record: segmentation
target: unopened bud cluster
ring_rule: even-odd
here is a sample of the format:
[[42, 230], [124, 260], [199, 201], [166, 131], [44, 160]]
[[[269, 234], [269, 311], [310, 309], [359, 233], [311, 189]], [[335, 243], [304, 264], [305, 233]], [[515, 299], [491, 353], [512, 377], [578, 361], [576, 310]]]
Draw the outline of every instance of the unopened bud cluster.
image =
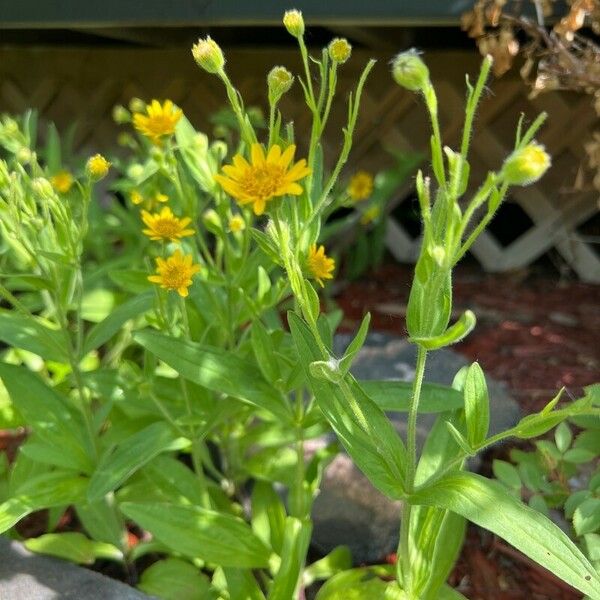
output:
[[194, 59], [199, 66], [208, 72], [214, 74], [218, 73], [223, 70], [225, 63], [225, 59], [222, 51], [219, 45], [209, 36], [204, 39], [199, 39], [197, 43], [192, 46], [192, 54]]
[[399, 54], [393, 59], [392, 66], [392, 74], [395, 81], [401, 86], [413, 92], [422, 92], [431, 85], [428, 68], [415, 49], [412, 49]]
[[282, 96], [289, 91], [293, 84], [294, 78], [290, 72], [284, 67], [280, 66], [276, 66], [267, 74], [267, 81], [270, 101], [274, 104], [277, 103]]

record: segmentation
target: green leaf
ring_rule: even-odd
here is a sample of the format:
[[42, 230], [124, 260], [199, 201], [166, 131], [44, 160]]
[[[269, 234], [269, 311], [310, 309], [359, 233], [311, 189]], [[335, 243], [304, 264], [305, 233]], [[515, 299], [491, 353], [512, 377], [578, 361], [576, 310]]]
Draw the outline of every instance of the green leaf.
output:
[[214, 571], [213, 582], [213, 586], [224, 592], [222, 596], [232, 599], [238, 598], [246, 600], [265, 600], [265, 597], [256, 581], [251, 571], [246, 569], [226, 568], [219, 567]]
[[370, 313], [366, 313], [363, 318], [357, 334], [345, 350], [343, 358], [340, 361], [340, 369], [344, 374], [348, 372], [354, 359], [364, 344], [368, 331], [371, 317]]
[[33, 318], [17, 314], [13, 311], [0, 310], [0, 340], [13, 347], [29, 351], [47, 360], [51, 360], [62, 363], [68, 363], [69, 359], [66, 349], [66, 341], [63, 334], [58, 330], [47, 327]]
[[490, 417], [489, 410], [489, 399], [487, 387], [484, 374], [479, 364], [475, 362], [468, 369], [464, 386], [464, 396], [467, 434], [467, 440], [472, 447], [484, 441], [488, 433]]
[[95, 562], [96, 558], [111, 558], [115, 560], [122, 560], [122, 552], [112, 545], [100, 542], [94, 542], [81, 533], [77, 532], [65, 532], [63, 533], [51, 533], [40, 536], [36, 538], [30, 538], [24, 542], [25, 547], [29, 550], [36, 553], [44, 554], [68, 560], [77, 564], [91, 565]]
[[94, 539], [105, 542], [119, 548], [123, 548], [125, 544], [126, 532], [124, 523], [118, 510], [114, 503], [114, 497], [106, 497], [97, 502], [77, 504], [76, 509], [77, 515], [87, 533]]
[[268, 382], [276, 382], [281, 376], [277, 363], [274, 357], [275, 349], [268, 332], [265, 327], [259, 320], [255, 320], [252, 324], [250, 337], [253, 351], [259, 368]]
[[515, 498], [498, 483], [472, 473], [456, 472], [418, 490], [410, 499], [413, 503], [444, 508], [455, 512], [500, 536], [526, 555], [583, 593], [593, 597], [600, 597], [600, 576], [581, 552], [563, 531], [543, 515], [525, 505]]
[[147, 594], [166, 600], [209, 600], [218, 598], [216, 592], [212, 590], [208, 578], [194, 566], [188, 562], [178, 558], [168, 558], [156, 562], [144, 571], [137, 587]]
[[366, 567], [342, 572], [335, 575], [324, 584], [317, 594], [315, 600], [386, 600], [386, 590], [389, 584], [380, 578], [380, 575], [385, 575], [382, 569]]
[[473, 329], [476, 323], [476, 319], [475, 315], [471, 310], [466, 310], [456, 323], [448, 328], [445, 332], [438, 336], [430, 337], [411, 337], [410, 341], [423, 347], [429, 350], [434, 350], [454, 344], [465, 338]]
[[262, 481], [259, 480], [255, 482], [252, 492], [252, 518], [251, 523], [254, 533], [262, 540], [271, 546], [276, 553], [280, 554], [283, 543], [286, 520], [286, 511], [282, 501], [270, 482]]
[[257, 537], [243, 520], [233, 516], [194, 506], [183, 506], [172, 504], [145, 504], [123, 503], [120, 508], [124, 514], [143, 528], [151, 532], [155, 538], [173, 550], [191, 558], [197, 558], [226, 567], [249, 568], [262, 568], [268, 566], [271, 553], [270, 549]]
[[281, 562], [268, 595], [268, 600], [287, 600], [293, 597], [303, 566], [311, 535], [312, 527], [310, 521], [303, 522], [296, 518], [288, 516], [286, 520], [281, 557]]
[[347, 546], [337, 546], [328, 554], [305, 568], [303, 578], [303, 584], [306, 588], [315, 581], [322, 580], [326, 580], [338, 573], [343, 571], [348, 570], [352, 567], [352, 558], [350, 550]]
[[589, 498], [585, 500], [575, 509], [573, 517], [573, 525], [576, 533], [580, 536], [588, 533], [592, 533], [600, 528], [600, 498]]
[[566, 451], [563, 456], [564, 461], [575, 464], [580, 464], [584, 463], [589, 462], [595, 459], [597, 455], [593, 451], [587, 450], [583, 448], [573, 448]]
[[[412, 394], [412, 383], [399, 381], [360, 380], [359, 384], [366, 394], [382, 409], [386, 411], [408, 412]], [[463, 398], [461, 393], [450, 387], [437, 384], [423, 383], [421, 397], [419, 405], [419, 413], [435, 413], [449, 411], [463, 407]]]
[[28, 425], [34, 430], [35, 434], [31, 441], [31, 450], [34, 455], [34, 445], [43, 452], [48, 451], [48, 457], [62, 456], [62, 466], [80, 470], [85, 473], [91, 472], [93, 451], [84, 433], [84, 426], [80, 417], [71, 409], [66, 400], [55, 390], [49, 387], [35, 374], [24, 367], [0, 363], [0, 376], [15, 406]]
[[54, 472], [33, 479], [19, 489], [17, 494], [0, 505], [0, 534], [13, 526], [21, 519], [32, 512], [55, 506], [69, 505], [83, 500], [89, 479], [81, 477], [73, 477], [71, 473]]
[[134, 337], [136, 341], [178, 372], [183, 377], [213, 391], [230, 395], [267, 411], [288, 423], [292, 415], [290, 408], [285, 398], [267, 383], [258, 373], [255, 365], [240, 358], [231, 352], [218, 348], [173, 338], [148, 330], [135, 333]]
[[520, 489], [522, 485], [521, 479], [518, 470], [511, 464], [505, 461], [494, 459], [492, 466], [494, 476], [508, 487], [512, 489]]
[[106, 342], [116, 334], [128, 320], [132, 319], [142, 314], [154, 306], [155, 297], [154, 292], [148, 292], [131, 299], [121, 305], [115, 309], [104, 319], [91, 328], [85, 339], [82, 352], [84, 355], [93, 350], [99, 347]]
[[105, 453], [101, 458], [91, 479], [88, 491], [88, 502], [94, 502], [99, 500], [107, 493], [114, 490], [130, 476], [160, 453], [181, 447], [181, 441], [167, 423], [158, 422], [150, 425], [117, 445], [114, 451]]
[[472, 447], [464, 436], [454, 424], [450, 422], [447, 422], [446, 425], [450, 433], [456, 442], [464, 452], [467, 456], [473, 456], [476, 454], [476, 450]]
[[555, 435], [555, 439], [556, 445], [560, 453], [565, 453], [570, 446], [572, 441], [572, 433], [570, 428], [567, 423], [563, 422], [556, 428]]
[[584, 536], [584, 542], [587, 555], [591, 561], [600, 561], [600, 534], [591, 533]]
[[400, 499], [403, 494], [406, 450], [394, 428], [383, 412], [366, 394], [350, 374], [346, 375], [340, 384], [333, 384], [327, 381], [313, 377], [310, 372], [311, 363], [324, 359], [312, 334], [305, 323], [294, 313], [288, 312], [288, 321], [306, 377], [315, 397], [317, 404], [328, 420], [341, 442], [357, 465], [369, 479], [375, 487], [391, 498]]

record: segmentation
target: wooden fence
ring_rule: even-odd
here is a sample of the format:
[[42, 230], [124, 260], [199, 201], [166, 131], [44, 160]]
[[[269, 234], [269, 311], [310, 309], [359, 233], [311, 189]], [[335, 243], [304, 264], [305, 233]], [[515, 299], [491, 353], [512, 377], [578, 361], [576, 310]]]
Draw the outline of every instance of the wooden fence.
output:
[[[130, 98], [172, 98], [199, 129], [210, 131], [209, 116], [225, 104], [225, 94], [219, 81], [196, 67], [188, 50], [165, 50], [21, 48], [0, 49], [0, 112], [18, 113], [29, 107], [37, 108], [43, 118], [54, 121], [61, 131], [75, 120], [78, 124], [74, 140], [76, 149], [90, 152], [114, 148], [119, 129], [111, 119], [111, 109], [117, 103], [127, 104]], [[505, 271], [526, 266], [553, 247], [583, 280], [600, 282], [600, 260], [592, 244], [581, 236], [576, 228], [598, 212], [598, 191], [565, 192], [573, 185], [578, 167], [585, 158], [583, 142], [599, 122], [586, 97], [553, 92], [532, 100], [516, 74], [493, 82], [477, 116], [471, 163], [474, 182], [481, 181], [489, 169], [498, 168], [512, 146], [515, 126], [522, 111], [531, 120], [544, 109], [550, 117], [539, 137], [553, 155], [554, 167], [539, 185], [513, 190], [511, 197], [531, 219], [531, 227], [505, 247], [489, 232], [483, 235], [471, 251], [487, 271]], [[429, 132], [427, 116], [419, 99], [394, 85], [389, 75], [389, 55], [376, 55], [378, 62], [366, 87], [348, 173], [357, 167], [374, 171], [393, 164], [387, 149], [427, 151]], [[475, 78], [480, 60], [475, 52], [437, 51], [425, 55], [438, 91], [445, 144], [456, 146], [461, 132], [465, 72]], [[265, 106], [265, 75], [275, 62], [300, 72], [297, 54], [285, 48], [227, 52], [228, 72], [248, 105]], [[390, 218], [386, 243], [397, 260], [413, 261], [420, 241], [410, 236], [402, 223]], [[287, 120], [294, 120], [299, 145], [304, 146], [309, 130], [309, 116], [303, 104], [299, 85], [283, 99], [281, 107]], [[344, 100], [371, 54], [358, 51], [340, 72], [340, 103]], [[323, 150], [332, 157], [340, 147], [345, 109], [334, 110]], [[410, 196], [412, 183], [397, 191], [396, 205]]]

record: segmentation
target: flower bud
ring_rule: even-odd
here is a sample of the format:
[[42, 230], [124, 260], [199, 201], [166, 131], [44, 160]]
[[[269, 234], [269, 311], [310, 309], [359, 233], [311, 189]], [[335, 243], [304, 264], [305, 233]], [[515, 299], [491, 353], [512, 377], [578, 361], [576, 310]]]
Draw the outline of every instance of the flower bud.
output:
[[277, 103], [282, 96], [289, 91], [293, 83], [294, 78], [290, 72], [284, 67], [280, 66], [276, 66], [267, 74], [267, 81], [269, 93], [269, 98], [272, 104]]
[[297, 38], [301, 38], [303, 36], [305, 28], [303, 17], [301, 11], [295, 9], [289, 10], [284, 13], [283, 22], [284, 26], [291, 35]]
[[350, 57], [352, 51], [352, 47], [349, 43], [345, 38], [334, 38], [330, 43], [328, 47], [328, 52], [331, 60], [336, 63], [341, 64], [345, 63]]
[[207, 230], [216, 235], [220, 234], [222, 231], [222, 223], [220, 218], [217, 212], [213, 209], [207, 209], [202, 215], [202, 219], [203, 223]]
[[442, 267], [444, 263], [446, 256], [446, 252], [444, 247], [439, 245], [435, 245], [427, 249], [430, 255], [438, 266]]
[[222, 71], [225, 63], [225, 59], [222, 51], [218, 44], [209, 36], [204, 39], [199, 39], [197, 43], [192, 46], [192, 54], [194, 59], [199, 66], [208, 72], [213, 74]]
[[128, 107], [130, 111], [134, 113], [145, 113], [147, 105], [144, 101], [139, 98], [135, 97], [130, 100]]
[[395, 81], [401, 86], [413, 92], [424, 91], [430, 84], [429, 71], [426, 65], [414, 48], [397, 55], [392, 62], [392, 74]]
[[44, 199], [48, 199], [53, 198], [55, 194], [52, 186], [49, 180], [43, 177], [40, 177], [33, 179], [31, 186], [32, 185], [33, 192]]
[[111, 165], [111, 163], [104, 158], [101, 154], [97, 154], [88, 159], [86, 166], [86, 172], [91, 179], [95, 181], [99, 181], [105, 177]]
[[244, 220], [241, 215], [234, 215], [229, 219], [228, 224], [228, 230], [233, 233], [236, 233], [244, 230], [246, 225]]
[[516, 150], [506, 159], [502, 170], [501, 175], [506, 182], [512, 185], [529, 185], [539, 180], [544, 174], [550, 166], [551, 160], [544, 147], [536, 142], [532, 142], [524, 147]]
[[131, 122], [131, 115], [129, 111], [125, 107], [121, 105], [114, 105], [112, 112], [112, 117], [116, 124], [125, 124]]
[[16, 159], [20, 164], [24, 165], [28, 164], [31, 160], [33, 154], [29, 148], [23, 145], [16, 153]]
[[144, 173], [144, 166], [138, 163], [134, 163], [128, 167], [127, 172], [127, 176], [131, 179], [135, 181], [139, 180], [143, 177]]

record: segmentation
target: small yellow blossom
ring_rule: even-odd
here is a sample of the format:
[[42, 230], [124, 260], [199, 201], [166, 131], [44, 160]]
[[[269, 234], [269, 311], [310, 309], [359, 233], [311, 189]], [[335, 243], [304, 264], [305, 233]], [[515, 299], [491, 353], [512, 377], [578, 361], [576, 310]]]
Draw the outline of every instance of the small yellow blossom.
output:
[[70, 172], [65, 170], [61, 170], [51, 177], [50, 181], [54, 189], [61, 194], [65, 194], [69, 192], [74, 182], [73, 176]]
[[365, 200], [369, 198], [373, 191], [374, 183], [373, 176], [367, 171], [362, 170], [355, 173], [350, 180], [347, 190], [347, 192], [352, 200], [356, 202]]
[[208, 72], [214, 74], [219, 73], [223, 68], [225, 63], [225, 59], [222, 51], [218, 44], [209, 35], [204, 39], [199, 39], [197, 43], [192, 46], [192, 54], [194, 59], [199, 66]]
[[159, 284], [163, 289], [176, 290], [182, 298], [188, 296], [188, 289], [192, 284], [192, 279], [193, 275], [200, 271], [200, 266], [192, 263], [192, 255], [183, 255], [181, 251], [178, 249], [166, 260], [160, 257], [156, 258], [157, 268], [157, 274], [149, 276], [148, 280], [153, 283]]
[[222, 168], [225, 175], [215, 174], [215, 178], [225, 191], [238, 201], [241, 205], [252, 204], [254, 213], [261, 216], [264, 212], [267, 203], [276, 197], [287, 195], [300, 195], [304, 189], [296, 182], [311, 173], [311, 169], [307, 167], [306, 160], [302, 159], [288, 168], [293, 160], [295, 152], [295, 145], [289, 145], [283, 153], [279, 145], [273, 145], [266, 156], [261, 144], [256, 143], [251, 146], [251, 164], [240, 154], [233, 156], [233, 165], [226, 165]]
[[133, 204], [136, 205], [143, 203], [144, 199], [143, 195], [137, 190], [133, 190], [130, 194], [130, 199]]
[[111, 165], [111, 163], [104, 158], [101, 154], [97, 154], [88, 159], [86, 166], [86, 172], [93, 180], [97, 181], [105, 177]]
[[229, 219], [228, 226], [229, 232], [236, 233], [244, 230], [246, 225], [244, 220], [242, 216], [238, 215], [234, 215]]
[[283, 23], [288, 32], [294, 37], [299, 38], [303, 36], [305, 28], [302, 12], [296, 9], [285, 11], [283, 19]]
[[341, 64], [345, 63], [349, 59], [351, 54], [352, 48], [348, 41], [344, 38], [334, 38], [330, 43], [328, 47], [328, 52], [330, 57], [333, 62]]
[[158, 100], [152, 100], [151, 104], [146, 106], [146, 115], [141, 112], [136, 112], [133, 117], [133, 121], [135, 129], [156, 144], [160, 144], [161, 137], [171, 135], [175, 132], [175, 128], [183, 113], [180, 109], [176, 108], [171, 100], [167, 100], [161, 105]]
[[160, 203], [164, 203], [168, 202], [169, 198], [168, 195], [165, 194], [161, 192], [157, 192], [154, 196], [155, 201]]
[[551, 163], [550, 157], [542, 145], [536, 142], [532, 142], [522, 148], [514, 151], [506, 160], [502, 170], [502, 174], [506, 182], [512, 185], [529, 185], [539, 180], [549, 168]]
[[170, 240], [174, 242], [178, 242], [183, 237], [189, 236], [194, 234], [193, 229], [186, 229], [186, 227], [191, 221], [190, 217], [179, 218], [175, 216], [169, 207], [164, 207], [161, 212], [152, 214], [145, 210], [142, 210], [141, 215], [143, 222], [149, 228], [142, 231], [152, 240]]
[[335, 268], [335, 260], [326, 255], [324, 246], [322, 245], [317, 248], [317, 244], [313, 244], [309, 249], [309, 252], [307, 260], [307, 266], [312, 276], [318, 283], [322, 287], [324, 287], [323, 279], [333, 279], [333, 272]]
[[377, 206], [372, 206], [365, 211], [362, 215], [359, 222], [363, 225], [367, 225], [371, 223], [377, 219], [380, 215], [380, 208]]

